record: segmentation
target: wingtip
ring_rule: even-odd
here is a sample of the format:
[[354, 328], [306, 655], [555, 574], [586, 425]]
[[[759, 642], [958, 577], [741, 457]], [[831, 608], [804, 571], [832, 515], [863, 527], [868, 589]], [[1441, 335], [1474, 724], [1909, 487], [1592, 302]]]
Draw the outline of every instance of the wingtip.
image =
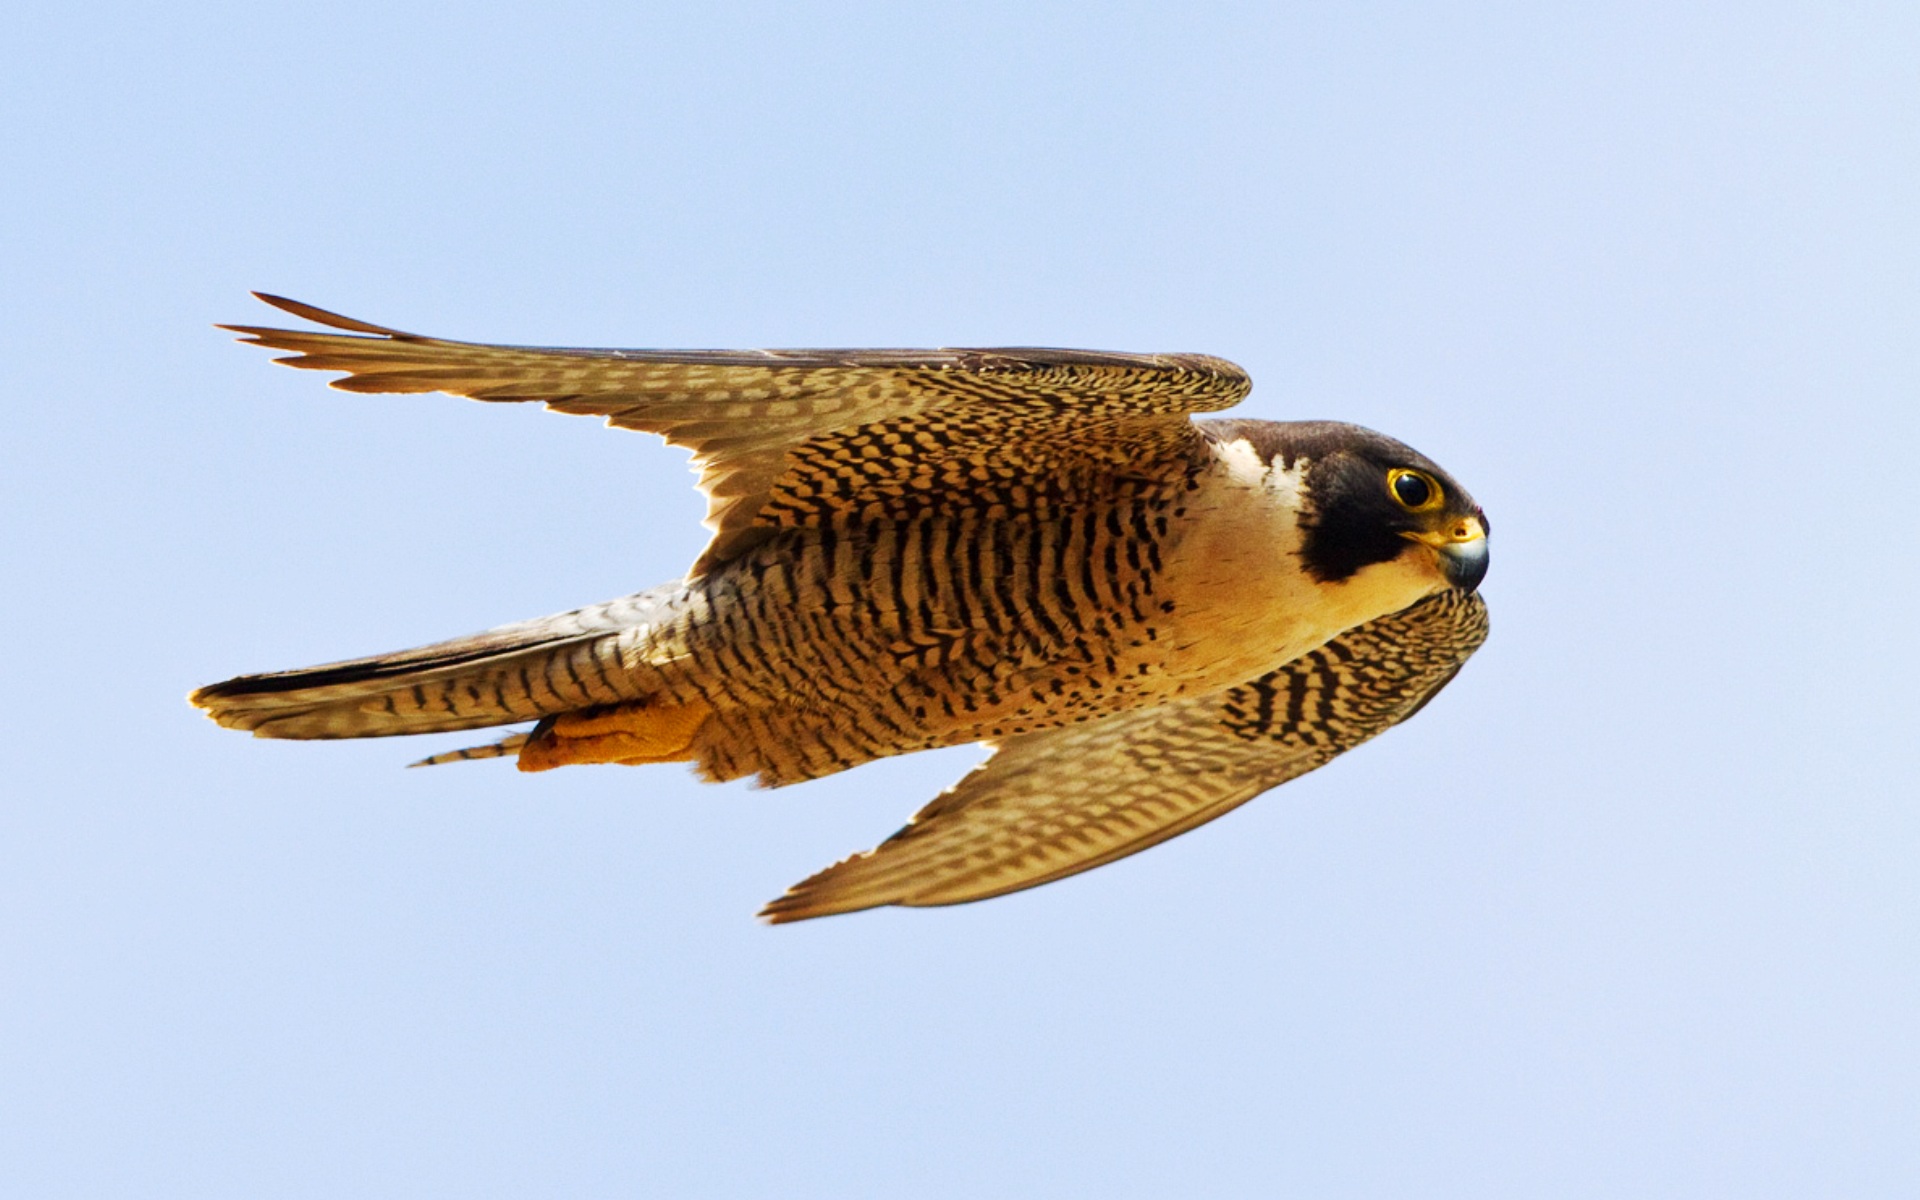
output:
[[865, 911], [901, 903], [898, 899], [853, 898], [848, 895], [807, 887], [807, 881], [797, 885], [781, 896], [765, 904], [755, 916], [768, 925], [781, 925]]
[[758, 920], [769, 926], [786, 924], [806, 919], [808, 914], [796, 912], [795, 902], [798, 898], [792, 890], [764, 904], [755, 915]]
[[[399, 330], [356, 319], [297, 300], [271, 293], [256, 290], [249, 293], [256, 299], [272, 307], [309, 321], [332, 328], [383, 337], [404, 338], [415, 336]], [[222, 325], [218, 328], [245, 330], [249, 327]]]
[[844, 910], [816, 904], [816, 899], [798, 891], [790, 891], [785, 894], [765, 904], [756, 915], [759, 920], [770, 926], [784, 925], [837, 914]]

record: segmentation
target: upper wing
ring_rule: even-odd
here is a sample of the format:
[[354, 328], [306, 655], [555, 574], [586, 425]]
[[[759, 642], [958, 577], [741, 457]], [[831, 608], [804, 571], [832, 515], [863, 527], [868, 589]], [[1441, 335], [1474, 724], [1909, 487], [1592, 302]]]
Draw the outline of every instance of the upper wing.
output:
[[1008, 739], [987, 760], [880, 846], [815, 874], [766, 906], [761, 915], [779, 923], [891, 904], [921, 906], [969, 902], [1043, 884], [1125, 857], [1212, 820], [1266, 790], [1306, 773], [1410, 716], [1444, 686], [1487, 637], [1486, 607], [1477, 594], [1439, 593], [1401, 611], [1358, 626], [1279, 670], [1228, 691]]
[[332, 386], [354, 392], [444, 392], [490, 401], [541, 401], [558, 411], [605, 416], [611, 425], [651, 432], [693, 450], [714, 538], [693, 569], [700, 575], [783, 527], [818, 523], [832, 516], [901, 517], [936, 507], [1027, 509], [1133, 479], [1165, 479], [1206, 453], [1188, 413], [1229, 408], [1251, 387], [1240, 367], [1201, 355], [1148, 355], [1044, 349], [670, 351], [536, 348], [468, 343], [424, 337], [348, 318], [297, 302], [257, 293], [267, 303], [343, 333], [226, 325], [253, 343], [292, 353], [279, 361], [303, 368], [345, 372]]

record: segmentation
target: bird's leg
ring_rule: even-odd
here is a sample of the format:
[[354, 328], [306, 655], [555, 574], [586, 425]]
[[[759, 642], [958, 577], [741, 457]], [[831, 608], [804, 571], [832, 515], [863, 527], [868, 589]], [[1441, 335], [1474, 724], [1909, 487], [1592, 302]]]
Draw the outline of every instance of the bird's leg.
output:
[[536, 729], [519, 752], [518, 769], [525, 772], [540, 771], [577, 763], [618, 763], [628, 765], [691, 760], [694, 737], [712, 710], [702, 702], [683, 703], [642, 700], [558, 715]]

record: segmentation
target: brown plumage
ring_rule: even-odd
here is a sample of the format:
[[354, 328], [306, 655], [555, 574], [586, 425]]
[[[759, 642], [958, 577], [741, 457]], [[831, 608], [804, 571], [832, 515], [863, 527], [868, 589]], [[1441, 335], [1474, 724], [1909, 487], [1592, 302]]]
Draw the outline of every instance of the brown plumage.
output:
[[693, 762], [704, 777], [789, 784], [909, 750], [979, 741], [995, 743], [995, 755], [880, 848], [812, 877], [766, 910], [777, 922], [886, 904], [949, 904], [1027, 887], [1110, 861], [1192, 827], [1374, 735], [1419, 708], [1485, 637], [1485, 608], [1472, 592], [1485, 565], [1484, 516], [1435, 464], [1389, 438], [1335, 423], [1194, 422], [1189, 414], [1229, 407], [1249, 389], [1244, 372], [1214, 357], [1026, 349], [907, 351], [553, 351], [426, 339], [267, 296], [262, 299], [335, 332], [231, 327], [298, 367], [344, 372], [333, 386], [360, 392], [446, 392], [491, 401], [535, 400], [692, 447], [715, 536], [686, 578], [624, 599], [407, 652], [214, 684], [191, 697], [223, 725], [274, 738], [381, 737], [537, 721], [530, 732], [426, 762], [511, 755], [530, 771], [581, 762]]

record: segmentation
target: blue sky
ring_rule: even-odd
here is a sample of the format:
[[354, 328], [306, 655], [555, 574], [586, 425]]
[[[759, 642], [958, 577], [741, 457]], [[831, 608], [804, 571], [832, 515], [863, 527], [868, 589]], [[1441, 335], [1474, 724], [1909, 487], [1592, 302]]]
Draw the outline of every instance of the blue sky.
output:
[[[472, 6], [179, 4], [17, 13], [0, 37], [7, 153], [0, 202], [8, 434], [0, 442], [0, 548], [15, 700], [0, 860], [0, 1185], [32, 1197], [803, 1196], [1905, 1196], [1920, 1188], [1920, 815], [1912, 611], [1920, 392], [1920, 11], [1907, 4]], [[1254, 373], [1247, 416], [1354, 419], [1410, 441], [1464, 480], [1493, 518], [1492, 640], [1445, 695], [1405, 728], [1207, 828], [1100, 872], [986, 905], [763, 928], [750, 914], [792, 881], [889, 833], [978, 753], [915, 755], [781, 792], [695, 785], [680, 769], [398, 769], [440, 743], [271, 744], [222, 733], [183, 704], [190, 687], [234, 674], [393, 649], [633, 591], [681, 573], [703, 541], [683, 454], [589, 421], [430, 397], [344, 396], [228, 341], [210, 323], [263, 320], [254, 287], [430, 334], [531, 343], [665, 346], [1039, 344], [1220, 353]]]

